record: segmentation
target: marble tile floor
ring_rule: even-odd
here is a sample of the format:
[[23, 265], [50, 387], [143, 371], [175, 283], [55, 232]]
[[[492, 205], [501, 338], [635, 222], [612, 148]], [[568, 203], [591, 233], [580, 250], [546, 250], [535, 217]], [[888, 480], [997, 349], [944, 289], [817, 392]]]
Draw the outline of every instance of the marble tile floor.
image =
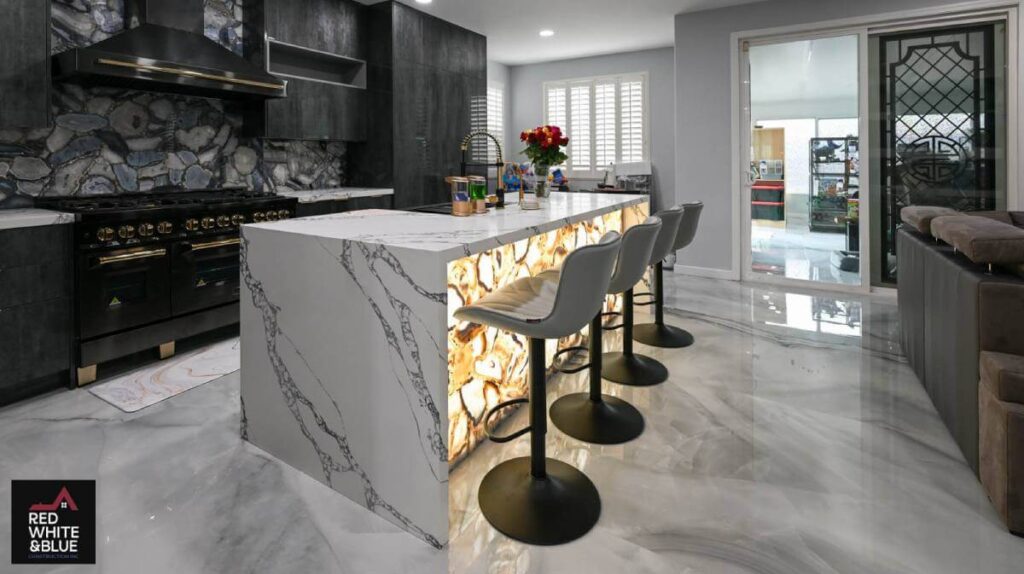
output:
[[[634, 443], [613, 447], [588, 447], [550, 429], [549, 455], [576, 464], [593, 478], [603, 497], [603, 514], [594, 532], [572, 544], [548, 548], [526, 547], [494, 532], [479, 513], [475, 492], [483, 473], [502, 460], [528, 453], [527, 437], [505, 445], [485, 444], [450, 476], [452, 538], [447, 557], [307, 477], [240, 441], [237, 372], [134, 414], [125, 414], [84, 391], [60, 392], [0, 410], [0, 500], [9, 500], [10, 478], [99, 478], [99, 566], [9, 567], [9, 545], [0, 543], [0, 570], [7, 572], [196, 572], [411, 573], [443, 571], [446, 557], [456, 573], [928, 573], [1019, 573], [1024, 562], [1024, 540], [1007, 534], [899, 351], [895, 306], [891, 300], [784, 291], [669, 274], [670, 321], [693, 331], [698, 343], [685, 350], [638, 349], [668, 363], [673, 376], [667, 384], [649, 389], [629, 389], [606, 383], [606, 391], [632, 401], [647, 415], [648, 431]], [[551, 398], [586, 386], [581, 374], [552, 382]], [[9, 538], [9, 513], [0, 510], [0, 541]], [[523, 423], [525, 411], [509, 419], [509, 428]]]

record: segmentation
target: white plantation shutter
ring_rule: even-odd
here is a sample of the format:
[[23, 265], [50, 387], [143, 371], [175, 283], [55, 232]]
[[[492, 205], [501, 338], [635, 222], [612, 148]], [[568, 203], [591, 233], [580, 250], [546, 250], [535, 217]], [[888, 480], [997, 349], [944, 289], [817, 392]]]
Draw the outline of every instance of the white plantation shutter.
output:
[[617, 161], [616, 94], [616, 84], [606, 82], [595, 85], [595, 109], [594, 113], [595, 133], [595, 166], [599, 169], [603, 169]]
[[649, 157], [649, 129], [647, 109], [647, 73], [545, 83], [544, 88], [545, 124], [560, 126], [570, 139], [568, 167], [573, 175], [585, 177], [598, 177], [610, 164], [646, 161]]
[[[486, 131], [495, 136], [499, 141], [504, 142], [504, 107], [503, 103], [504, 89], [500, 84], [488, 87], [486, 96], [474, 96], [471, 101], [471, 130], [476, 131]], [[497, 147], [493, 141], [483, 138], [476, 138], [471, 144], [472, 161], [492, 163], [497, 162]]]
[[620, 162], [624, 163], [645, 161], [644, 145], [645, 139], [644, 112], [644, 85], [642, 81], [637, 80], [620, 83], [620, 115], [621, 119], [620, 138], [622, 149]]
[[545, 124], [556, 126], [568, 133], [566, 98], [566, 89], [564, 85], [551, 87], [547, 90], [545, 99], [546, 105]]
[[570, 128], [568, 136], [570, 140], [570, 164], [572, 169], [588, 171], [592, 169], [591, 112], [591, 95], [592, 85], [588, 84], [580, 86], [571, 86], [570, 91], [570, 116], [569, 120]]
[[[476, 131], [487, 130], [488, 124], [487, 96], [473, 96], [471, 99], [471, 131]], [[471, 161], [476, 162], [487, 162], [488, 145], [483, 138], [475, 138], [470, 144], [470, 149]]]
[[[505, 142], [504, 117], [504, 88], [496, 85], [488, 88], [487, 101], [487, 131], [493, 135], [501, 142]], [[487, 161], [493, 163], [497, 161], [497, 147], [493, 141], [488, 141], [488, 148]], [[506, 158], [508, 153], [506, 149]]]

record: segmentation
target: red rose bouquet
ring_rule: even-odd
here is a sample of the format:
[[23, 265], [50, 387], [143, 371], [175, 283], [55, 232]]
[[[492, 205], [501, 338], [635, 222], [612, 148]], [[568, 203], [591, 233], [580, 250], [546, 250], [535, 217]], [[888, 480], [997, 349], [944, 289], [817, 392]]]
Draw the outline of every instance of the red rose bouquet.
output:
[[562, 165], [568, 157], [561, 148], [569, 144], [569, 138], [564, 136], [560, 128], [556, 126], [542, 126], [530, 131], [522, 132], [520, 138], [527, 146], [522, 153], [528, 157], [534, 164], [545, 165]]

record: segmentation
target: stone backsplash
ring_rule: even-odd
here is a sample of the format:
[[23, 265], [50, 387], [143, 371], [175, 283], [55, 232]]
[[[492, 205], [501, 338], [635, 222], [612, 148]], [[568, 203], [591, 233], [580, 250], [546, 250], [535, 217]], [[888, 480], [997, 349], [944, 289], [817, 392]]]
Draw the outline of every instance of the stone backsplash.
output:
[[[241, 137], [242, 116], [232, 111], [230, 105], [218, 100], [108, 88], [84, 88], [74, 84], [56, 83], [52, 92], [54, 125], [42, 130], [0, 130], [0, 206], [14, 207], [24, 203], [26, 197], [46, 195], [84, 195], [143, 192], [161, 186], [194, 189], [235, 185], [268, 190], [334, 187], [347, 184], [346, 144], [335, 142], [275, 141]], [[95, 43], [124, 30], [124, 0], [53, 0], [52, 37], [54, 52]], [[241, 54], [242, 47], [242, 0], [205, 0], [206, 36]]]

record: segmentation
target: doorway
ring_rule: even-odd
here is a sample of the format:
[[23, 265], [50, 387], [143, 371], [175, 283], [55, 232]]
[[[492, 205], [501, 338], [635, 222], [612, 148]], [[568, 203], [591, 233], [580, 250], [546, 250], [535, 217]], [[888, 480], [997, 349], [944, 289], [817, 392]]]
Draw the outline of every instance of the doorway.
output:
[[862, 286], [860, 251], [860, 114], [859, 35], [843, 35], [750, 44], [746, 49], [749, 149], [749, 186], [746, 279], [812, 282], [854, 288]]

